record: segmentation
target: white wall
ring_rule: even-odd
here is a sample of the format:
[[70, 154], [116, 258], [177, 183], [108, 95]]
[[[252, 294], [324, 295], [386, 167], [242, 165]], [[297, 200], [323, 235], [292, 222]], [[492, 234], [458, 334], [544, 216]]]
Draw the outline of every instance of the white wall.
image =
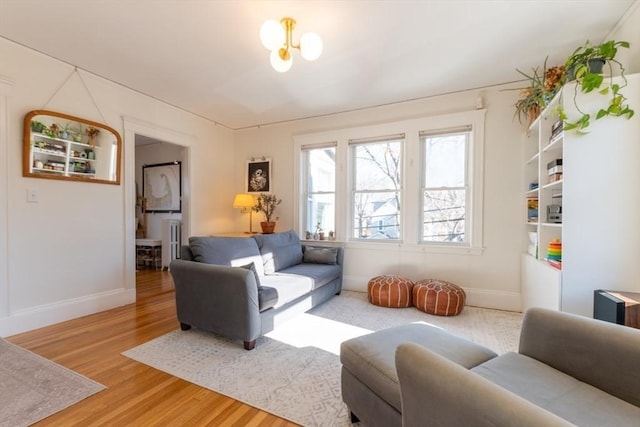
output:
[[[522, 126], [512, 120], [517, 91], [502, 91], [498, 88], [488, 88], [482, 91], [471, 91], [354, 112], [238, 131], [236, 135], [236, 189], [241, 192], [245, 168], [243, 161], [252, 157], [266, 156], [272, 158], [272, 191], [284, 200], [277, 213], [280, 218], [277, 226], [280, 231], [293, 228], [293, 164], [294, 158], [293, 135], [396, 121], [409, 118], [432, 116], [474, 109], [477, 97], [482, 95], [487, 109], [485, 141], [484, 210], [484, 252], [480, 255], [460, 255], [427, 253], [394, 244], [387, 245], [347, 244], [346, 255], [345, 288], [365, 292], [369, 278], [381, 274], [403, 274], [414, 280], [433, 277], [449, 280], [465, 288], [469, 304], [511, 310], [520, 310], [519, 257], [522, 248], [521, 163], [521, 144]], [[241, 230], [247, 219], [236, 214], [237, 228]]]
[[[134, 227], [135, 177], [133, 138], [126, 135], [123, 118], [138, 120], [148, 128], [158, 127], [188, 137], [191, 172], [188, 186], [190, 194], [189, 223], [193, 234], [205, 234], [232, 229], [230, 200], [234, 190], [224, 185], [224, 178], [233, 174], [233, 133], [227, 129], [88, 73], [79, 71], [89, 90], [89, 94], [72, 66], [0, 38], [0, 79], [11, 87], [5, 91], [6, 111], [0, 122], [8, 124], [0, 136], [0, 151], [5, 155], [7, 167], [0, 171], [1, 181], [9, 184], [0, 188], [1, 216], [6, 216], [0, 246], [0, 266], [7, 266], [0, 276], [0, 336], [6, 336], [135, 301]], [[43, 108], [105, 123], [119, 131], [124, 139], [122, 183], [118, 186], [22, 177], [22, 124], [26, 112]], [[39, 195], [39, 203], [26, 203], [27, 189], [36, 189]]]
[[629, 49], [619, 49], [616, 58], [624, 65], [626, 74], [640, 73], [640, 1], [636, 1], [627, 13], [605, 40], [627, 41], [631, 44]]
[[[143, 181], [142, 170], [143, 166], [178, 161], [182, 161], [183, 155], [187, 153], [183, 147], [174, 144], [158, 143], [145, 145], [140, 147], [136, 147], [135, 154], [135, 175], [138, 191], [143, 192]], [[147, 229], [146, 238], [162, 239], [162, 220], [167, 219], [182, 220], [182, 213], [146, 213]], [[181, 166], [182, 170], [182, 180], [186, 179], [187, 165], [183, 163]]]

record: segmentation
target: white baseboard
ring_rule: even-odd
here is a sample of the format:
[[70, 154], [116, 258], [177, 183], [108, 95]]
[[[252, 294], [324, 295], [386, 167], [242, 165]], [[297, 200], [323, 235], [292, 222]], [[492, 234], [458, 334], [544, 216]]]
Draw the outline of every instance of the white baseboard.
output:
[[[484, 308], [520, 312], [522, 311], [521, 294], [518, 292], [498, 291], [494, 290], [464, 288], [466, 295], [466, 305]], [[351, 291], [362, 292], [367, 292], [367, 285], [368, 281], [358, 277], [351, 277], [343, 276], [343, 289]]]
[[15, 311], [10, 313], [8, 317], [0, 318], [0, 337], [5, 337], [84, 316], [135, 302], [136, 298], [136, 289], [118, 289], [105, 292], [39, 306]]

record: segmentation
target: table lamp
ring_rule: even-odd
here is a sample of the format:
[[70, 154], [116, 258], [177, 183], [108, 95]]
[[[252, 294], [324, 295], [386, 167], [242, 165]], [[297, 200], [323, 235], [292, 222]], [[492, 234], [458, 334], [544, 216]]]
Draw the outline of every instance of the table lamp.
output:
[[250, 218], [249, 225], [250, 225], [249, 230], [246, 234], [255, 234], [252, 230], [252, 209], [255, 204], [254, 197], [250, 194], [240, 193], [236, 194], [233, 202], [233, 208], [240, 208], [242, 213], [244, 213], [248, 210], [250, 214]]

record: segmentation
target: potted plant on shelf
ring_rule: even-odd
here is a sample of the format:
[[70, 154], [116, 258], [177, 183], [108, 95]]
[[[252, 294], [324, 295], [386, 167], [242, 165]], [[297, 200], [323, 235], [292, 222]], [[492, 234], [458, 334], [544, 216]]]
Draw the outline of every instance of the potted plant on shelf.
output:
[[531, 75], [525, 73], [517, 69], [515, 70], [529, 80], [529, 87], [519, 89], [521, 97], [515, 104], [516, 109], [515, 114], [518, 118], [520, 123], [523, 124], [525, 119], [527, 120], [527, 127], [530, 127], [533, 122], [556, 94], [561, 87], [565, 79], [565, 71], [564, 66], [555, 66], [547, 69], [547, 60], [546, 58], [541, 72], [538, 67], [534, 68]]
[[[625, 69], [615, 57], [619, 48], [629, 48], [630, 44], [625, 41], [610, 40], [598, 45], [592, 45], [588, 40], [584, 45], [577, 48], [566, 60], [565, 66], [568, 71], [568, 81], [576, 81], [573, 99], [575, 107], [580, 116], [575, 120], [570, 120], [564, 111], [560, 110], [560, 117], [564, 123], [564, 130], [575, 130], [582, 133], [590, 125], [592, 115], [582, 110], [578, 104], [577, 99], [578, 90], [585, 94], [595, 91], [610, 98], [606, 108], [599, 109], [595, 116], [596, 120], [608, 116], [626, 116], [628, 120], [635, 114], [626, 102], [626, 97], [619, 91], [628, 84], [624, 74]], [[623, 81], [622, 85], [613, 83], [613, 63], [617, 64], [620, 70], [620, 76]], [[606, 63], [609, 68], [608, 84], [602, 73], [602, 68]]]
[[269, 234], [273, 233], [276, 225], [275, 221], [271, 221], [276, 208], [283, 200], [276, 198], [278, 197], [274, 194], [261, 193], [258, 197], [255, 204], [252, 209], [256, 212], [262, 212], [265, 218], [265, 221], [260, 223], [264, 234]]

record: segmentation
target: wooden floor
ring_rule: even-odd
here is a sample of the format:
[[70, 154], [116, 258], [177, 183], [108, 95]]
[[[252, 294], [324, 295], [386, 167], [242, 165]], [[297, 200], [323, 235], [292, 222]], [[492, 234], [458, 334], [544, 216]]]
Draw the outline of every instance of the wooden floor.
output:
[[75, 426], [105, 425], [114, 426], [295, 426], [297, 425], [219, 394], [177, 378], [127, 358], [119, 353], [180, 327], [176, 319], [173, 284], [170, 273], [165, 271], [142, 270], [137, 273], [137, 303], [129, 305], [6, 338], [10, 341], [86, 376], [106, 386], [106, 389], [40, 422], [35, 425]]

